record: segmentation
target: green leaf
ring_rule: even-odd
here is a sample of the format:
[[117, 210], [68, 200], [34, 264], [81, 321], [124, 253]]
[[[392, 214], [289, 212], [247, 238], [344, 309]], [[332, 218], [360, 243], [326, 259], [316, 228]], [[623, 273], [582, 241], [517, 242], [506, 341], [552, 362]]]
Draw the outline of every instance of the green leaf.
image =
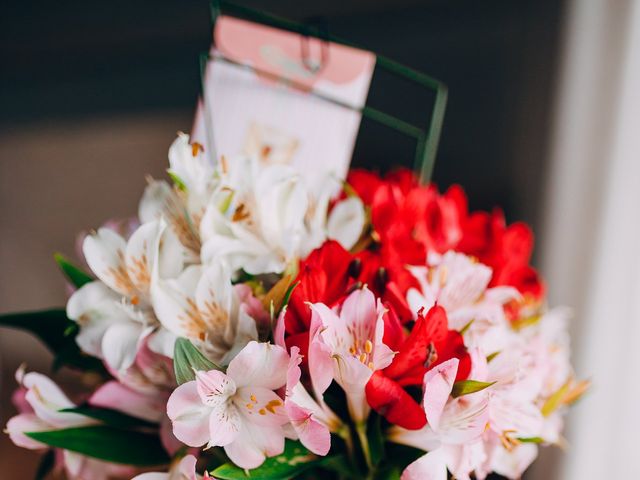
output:
[[340, 474], [340, 478], [355, 478], [359, 476], [357, 472], [355, 471], [353, 466], [344, 454], [338, 454], [325, 457], [318, 460], [317, 467]]
[[34, 480], [43, 480], [52, 469], [55, 463], [55, 453], [53, 449], [49, 449], [42, 457], [35, 474]]
[[401, 474], [402, 469], [400, 467], [393, 465], [386, 465], [377, 470], [374, 476], [375, 480], [400, 480]]
[[59, 411], [62, 412], [74, 413], [98, 420], [110, 426], [124, 429], [140, 427], [157, 428], [158, 424], [132, 416], [126, 414], [113, 409], [89, 406], [81, 406], [79, 407], [66, 408]]
[[26, 432], [25, 434], [35, 440], [53, 447], [65, 449], [98, 459], [121, 464], [140, 466], [153, 466], [167, 464], [169, 460], [157, 434], [152, 434], [135, 431], [128, 431], [106, 426], [89, 426], [50, 431]]
[[52, 366], [53, 371], [58, 371], [61, 367], [66, 366], [84, 371], [91, 371], [97, 373], [106, 378], [111, 377], [101, 360], [95, 357], [90, 356], [81, 351], [75, 341], [75, 333], [72, 337], [68, 337], [67, 343], [59, 349], [54, 358]]
[[286, 307], [288, 304], [290, 300], [292, 294], [294, 290], [299, 284], [301, 282], [297, 281], [290, 285], [285, 294], [282, 303], [282, 307]]
[[69, 262], [61, 253], [55, 253], [54, 258], [59, 267], [71, 283], [78, 289], [94, 280], [93, 278], [78, 267]]
[[570, 380], [564, 384], [557, 390], [546, 400], [541, 409], [542, 415], [546, 417], [548, 416], [556, 410], [557, 410], [562, 403], [563, 398], [569, 390], [570, 384]]
[[37, 336], [54, 354], [68, 343], [68, 338], [64, 334], [65, 330], [71, 326], [76, 324], [68, 319], [63, 309], [46, 310], [29, 312], [13, 313], [0, 316], [0, 326], [6, 326], [20, 329], [28, 331]]
[[501, 353], [501, 351], [495, 351], [487, 356], [486, 359], [487, 363], [491, 362], [491, 361]]
[[378, 465], [384, 456], [384, 438], [381, 426], [381, 416], [374, 412], [372, 412], [368, 420], [367, 433], [367, 437], [369, 445], [371, 460], [374, 466]]
[[182, 191], [187, 191], [187, 189], [186, 185], [182, 179], [180, 177], [170, 170], [167, 171], [167, 172], [169, 176], [177, 188]]
[[179, 385], [195, 379], [195, 371], [223, 370], [221, 368], [209, 360], [187, 339], [183, 338], [176, 339], [174, 350], [174, 367], [176, 380]]
[[534, 443], [538, 444], [546, 442], [543, 438], [539, 437], [521, 437], [517, 438], [517, 440], [523, 443]]
[[64, 365], [81, 369], [95, 371], [104, 375], [106, 371], [100, 360], [82, 353], [75, 341], [75, 335], [78, 331], [76, 323], [68, 319], [63, 309], [52, 309], [39, 311], [15, 313], [0, 315], [0, 326], [22, 329], [33, 334], [42, 341], [45, 345], [55, 356], [53, 366], [54, 370]]
[[483, 382], [472, 380], [466, 380], [460, 381], [454, 383], [451, 395], [455, 398], [466, 395], [478, 392], [487, 388], [494, 384], [496, 382]]
[[231, 463], [227, 463], [215, 469], [211, 474], [215, 478], [226, 480], [245, 479], [250, 478], [256, 480], [285, 480], [293, 478], [299, 475], [306, 470], [316, 466], [321, 466], [322, 462], [327, 462], [331, 457], [325, 457], [321, 460], [296, 441], [286, 440], [284, 452], [276, 457], [267, 458], [263, 464], [258, 468], [247, 471]]
[[472, 319], [466, 323], [459, 332], [461, 334], [459, 335], [464, 335], [475, 321], [475, 319]]

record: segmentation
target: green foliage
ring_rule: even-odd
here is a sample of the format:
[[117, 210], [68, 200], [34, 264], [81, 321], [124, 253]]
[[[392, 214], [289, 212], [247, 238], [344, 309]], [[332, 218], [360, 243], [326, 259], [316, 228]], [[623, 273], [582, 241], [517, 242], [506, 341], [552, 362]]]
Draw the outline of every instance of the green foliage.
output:
[[92, 277], [78, 267], [74, 265], [60, 253], [55, 253], [54, 258], [59, 267], [74, 287], [79, 289], [86, 284], [95, 280]]
[[174, 350], [174, 369], [177, 383], [179, 385], [195, 379], [195, 371], [223, 370], [209, 360], [187, 339], [183, 338], [176, 339]]
[[496, 382], [483, 382], [472, 380], [465, 380], [463, 381], [455, 382], [452, 390], [451, 395], [455, 398], [466, 395], [478, 392], [487, 388], [494, 384]]
[[98, 420], [109, 426], [126, 429], [143, 427], [150, 428], [157, 427], [157, 424], [111, 409], [107, 408], [88, 406], [67, 408], [60, 410], [61, 412], [74, 413]]
[[168, 170], [167, 172], [174, 184], [179, 190], [183, 191], [187, 191], [187, 189], [186, 185], [182, 179], [172, 171]]
[[371, 459], [373, 466], [377, 466], [385, 455], [384, 448], [384, 438], [381, 426], [381, 416], [372, 411], [367, 422], [367, 438], [369, 446]]
[[65, 449], [98, 459], [121, 464], [140, 466], [153, 466], [166, 464], [169, 460], [157, 434], [146, 433], [137, 431], [129, 431], [106, 426], [89, 426], [87, 427], [78, 427], [52, 431], [26, 432], [25, 434], [35, 440], [50, 446]]
[[77, 332], [77, 324], [69, 319], [63, 309], [53, 309], [30, 312], [11, 313], [0, 316], [0, 326], [3, 326], [25, 330], [33, 334], [42, 341], [55, 356], [53, 366], [55, 370], [64, 365], [85, 370], [95, 371], [104, 374], [105, 370], [100, 360], [82, 353], [74, 340]]
[[329, 462], [334, 457], [328, 457], [320, 458], [310, 452], [297, 441], [286, 440], [284, 452], [280, 455], [275, 457], [267, 458], [263, 464], [257, 468], [247, 471], [231, 463], [227, 463], [215, 469], [211, 474], [214, 478], [226, 480], [246, 479], [248, 478], [258, 480], [284, 480], [294, 478], [310, 468], [321, 466], [325, 462]]
[[54, 450], [50, 449], [43, 455], [41, 459], [35, 474], [35, 480], [40, 480], [44, 479], [53, 468], [55, 463], [55, 454]]

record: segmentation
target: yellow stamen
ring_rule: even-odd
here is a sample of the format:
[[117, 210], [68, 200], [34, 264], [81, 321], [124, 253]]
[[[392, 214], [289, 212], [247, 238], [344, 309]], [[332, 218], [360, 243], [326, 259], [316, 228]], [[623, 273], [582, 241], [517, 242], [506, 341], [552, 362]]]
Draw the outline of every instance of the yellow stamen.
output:
[[448, 275], [448, 269], [446, 266], [442, 266], [440, 269], [440, 276], [439, 280], [440, 282], [440, 286], [444, 286], [445, 282], [446, 283]]

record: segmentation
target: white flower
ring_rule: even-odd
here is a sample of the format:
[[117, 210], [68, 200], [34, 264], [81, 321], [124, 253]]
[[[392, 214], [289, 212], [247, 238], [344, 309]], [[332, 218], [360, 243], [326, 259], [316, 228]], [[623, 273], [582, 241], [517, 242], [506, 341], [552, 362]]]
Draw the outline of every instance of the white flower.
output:
[[508, 325], [503, 305], [514, 299], [521, 297], [515, 288], [507, 287], [487, 288], [492, 276], [492, 269], [463, 254], [448, 250], [444, 255], [432, 258], [432, 267], [408, 267], [420, 285], [420, 289], [411, 288], [407, 293], [407, 300], [414, 314], [422, 308], [429, 309], [436, 303], [446, 309], [450, 328], [460, 330], [469, 324], [468, 334], [464, 337], [466, 345], [474, 345], [472, 336], [481, 334], [494, 325]]
[[250, 292], [249, 287], [245, 285], [232, 286], [229, 268], [223, 263], [215, 263], [207, 267], [196, 265], [188, 267], [178, 278], [165, 280], [154, 274], [151, 290], [154, 310], [163, 326], [177, 336], [191, 339], [215, 363], [226, 364], [251, 340], [258, 340], [258, 323], [267, 322], [267, 314]]
[[360, 199], [354, 198], [341, 201], [329, 212], [329, 202], [339, 191], [340, 183], [330, 178], [317, 180], [327, 186], [316, 197], [304, 182], [303, 177], [288, 165], [262, 165], [252, 157], [237, 157], [222, 161], [219, 167], [220, 182], [210, 202], [200, 225], [200, 235], [203, 242], [202, 259], [205, 264], [220, 259], [228, 263], [234, 272], [242, 268], [250, 274], [281, 273], [289, 262], [305, 256], [328, 238], [334, 238], [342, 243], [345, 248], [350, 249], [359, 238], [364, 225], [364, 208]]
[[78, 323], [80, 330], [77, 339], [79, 346], [87, 353], [104, 359], [111, 368], [119, 371], [130, 367], [142, 342], [148, 335], [153, 334], [149, 342], [150, 348], [168, 356], [172, 355], [172, 338], [167, 338], [157, 321], [150, 307], [151, 274], [154, 269], [164, 276], [176, 276], [183, 268], [183, 248], [171, 231], [164, 229], [159, 221], [142, 224], [127, 241], [112, 230], [101, 228], [95, 234], [89, 235], [84, 240], [83, 249], [87, 263], [99, 280], [86, 284], [72, 295], [67, 304], [67, 316]]

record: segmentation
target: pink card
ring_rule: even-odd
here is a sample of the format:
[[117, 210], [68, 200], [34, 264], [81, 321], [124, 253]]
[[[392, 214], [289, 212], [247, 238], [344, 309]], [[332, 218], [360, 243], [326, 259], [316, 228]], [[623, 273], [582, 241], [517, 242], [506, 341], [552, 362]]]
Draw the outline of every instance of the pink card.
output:
[[361, 118], [359, 110], [365, 103], [375, 63], [375, 57], [373, 53], [308, 37], [227, 16], [218, 17], [214, 33], [215, 45], [211, 50], [204, 81], [204, 96], [199, 105], [192, 134], [195, 140], [203, 144], [214, 160], [221, 155], [232, 156], [240, 152], [258, 155], [262, 161], [292, 164], [310, 180], [317, 179], [319, 174], [330, 173], [344, 179], [349, 166]]

